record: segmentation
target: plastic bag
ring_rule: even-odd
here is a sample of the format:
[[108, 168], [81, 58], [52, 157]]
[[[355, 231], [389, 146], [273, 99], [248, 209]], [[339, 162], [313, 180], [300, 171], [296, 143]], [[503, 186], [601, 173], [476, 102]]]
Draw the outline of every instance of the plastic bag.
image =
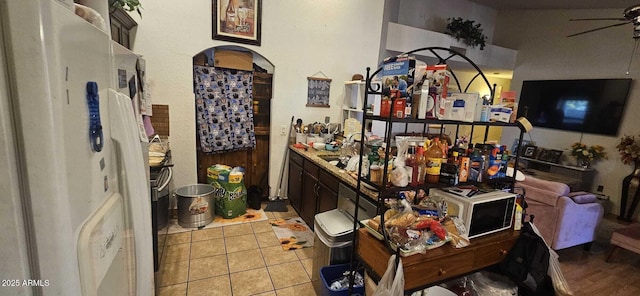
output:
[[402, 263], [402, 260], [400, 259], [397, 266], [395, 266], [396, 256], [395, 254], [390, 256], [387, 269], [379, 282], [377, 288], [373, 294], [373, 296], [404, 296], [404, 275]]
[[469, 278], [472, 282], [474, 288], [478, 295], [507, 296], [518, 295], [518, 286], [507, 277], [499, 274], [493, 273], [486, 271], [481, 271], [470, 275]]
[[408, 174], [405, 168], [405, 162], [403, 157], [397, 157], [394, 161], [394, 165], [393, 163], [394, 168], [392, 172], [391, 173], [390, 180], [393, 185], [397, 187], [405, 187], [407, 186], [409, 182], [408, 178]]

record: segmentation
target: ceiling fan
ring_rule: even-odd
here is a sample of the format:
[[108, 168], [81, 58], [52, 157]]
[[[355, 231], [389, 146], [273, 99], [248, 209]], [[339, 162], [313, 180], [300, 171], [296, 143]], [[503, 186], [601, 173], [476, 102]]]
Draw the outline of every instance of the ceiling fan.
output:
[[631, 23], [634, 25], [634, 33], [633, 38], [635, 39], [640, 38], [640, 4], [635, 5], [625, 9], [622, 18], [584, 18], [570, 19], [570, 21], [593, 21], [608, 20], [623, 21], [620, 23], [600, 27], [582, 32], [569, 35], [566, 37], [571, 37], [605, 29], [625, 25]]
[[634, 27], [633, 36], [635, 43], [634, 47], [626, 74], [629, 75], [630, 66], [638, 46], [638, 41], [640, 38], [640, 3], [632, 6], [625, 9], [622, 18], [585, 18], [571, 19], [568, 21], [600, 21], [604, 20], [621, 21], [620, 23], [604, 26], [573, 34], [566, 36], [568, 37], [572, 37], [581, 35], [609, 28], [614, 27], [622, 26], [628, 24], [633, 24]]

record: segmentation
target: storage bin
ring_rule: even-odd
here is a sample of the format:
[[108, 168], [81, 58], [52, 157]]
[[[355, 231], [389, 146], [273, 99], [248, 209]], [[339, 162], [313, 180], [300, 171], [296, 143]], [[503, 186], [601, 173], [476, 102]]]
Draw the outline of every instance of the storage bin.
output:
[[[344, 272], [350, 269], [350, 264], [348, 263], [346, 264], [334, 265], [326, 266], [321, 268], [320, 273], [321, 279], [323, 284], [322, 289], [322, 296], [348, 296], [348, 287], [337, 291], [331, 290], [330, 286], [332, 282], [342, 277]], [[360, 287], [354, 287], [351, 295], [355, 295], [364, 296], [364, 286]], [[361, 275], [363, 275], [363, 271], [361, 270], [356, 271]]]

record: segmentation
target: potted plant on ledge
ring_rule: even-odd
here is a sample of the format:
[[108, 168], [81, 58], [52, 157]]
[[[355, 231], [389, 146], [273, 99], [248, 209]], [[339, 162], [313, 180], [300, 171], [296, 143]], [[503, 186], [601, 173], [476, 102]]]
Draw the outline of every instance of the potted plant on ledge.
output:
[[472, 48], [475, 48], [476, 46], [480, 46], [480, 50], [483, 50], [486, 45], [486, 41], [487, 37], [483, 33], [483, 29], [481, 28], [481, 24], [473, 24], [476, 22], [469, 20], [465, 20], [460, 17], [455, 18], [448, 18], [449, 23], [446, 28], [444, 33], [453, 37], [459, 42], [462, 38], [463, 43]]

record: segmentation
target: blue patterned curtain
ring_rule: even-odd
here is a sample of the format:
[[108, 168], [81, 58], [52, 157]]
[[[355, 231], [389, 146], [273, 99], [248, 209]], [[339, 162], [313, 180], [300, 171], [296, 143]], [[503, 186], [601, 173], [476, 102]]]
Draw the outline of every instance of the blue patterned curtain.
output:
[[200, 141], [202, 151], [208, 153], [215, 153], [249, 149], [255, 148], [255, 140], [253, 118], [253, 107], [252, 88], [253, 76], [252, 72], [238, 70], [200, 66], [194, 66], [196, 113], [197, 130]]

